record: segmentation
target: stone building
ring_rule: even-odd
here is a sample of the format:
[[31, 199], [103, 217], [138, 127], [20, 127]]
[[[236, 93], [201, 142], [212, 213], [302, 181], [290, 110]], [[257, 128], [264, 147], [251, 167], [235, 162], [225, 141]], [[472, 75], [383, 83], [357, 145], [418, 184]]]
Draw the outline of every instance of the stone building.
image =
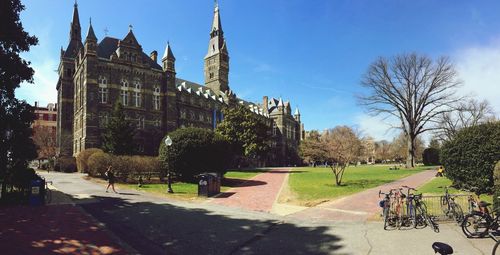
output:
[[50, 103], [45, 107], [40, 106], [38, 102], [35, 102], [34, 110], [35, 118], [32, 125], [33, 135], [32, 137], [36, 145], [37, 145], [38, 159], [45, 159], [53, 157], [55, 155], [56, 143], [57, 110], [57, 104]]
[[57, 139], [59, 156], [74, 156], [84, 149], [101, 146], [101, 131], [109, 119], [114, 103], [119, 100], [124, 107], [127, 118], [137, 126], [137, 134], [134, 138], [140, 152], [147, 155], [156, 155], [160, 141], [164, 134], [176, 129], [189, 126], [213, 129], [224, 119], [221, 111], [232, 99], [244, 105], [251, 111], [270, 120], [270, 130], [273, 134], [273, 143], [274, 152], [270, 164], [275, 165], [291, 164], [299, 142], [305, 135], [298, 108], [292, 116], [290, 103], [279, 99], [264, 97], [262, 103], [252, 103], [236, 97], [229, 85], [229, 55], [224, 35], [218, 6], [215, 7], [207, 54], [204, 59], [204, 86], [178, 77], [174, 66], [176, 59], [168, 41], [163, 55], [159, 60], [157, 51], [145, 54], [131, 27], [126, 36], [121, 39], [106, 37], [99, 42], [90, 23], [85, 39], [82, 44], [78, 7], [75, 3], [70, 29], [69, 43], [65, 50], [61, 49], [59, 72], [59, 79], [57, 84], [58, 100]]

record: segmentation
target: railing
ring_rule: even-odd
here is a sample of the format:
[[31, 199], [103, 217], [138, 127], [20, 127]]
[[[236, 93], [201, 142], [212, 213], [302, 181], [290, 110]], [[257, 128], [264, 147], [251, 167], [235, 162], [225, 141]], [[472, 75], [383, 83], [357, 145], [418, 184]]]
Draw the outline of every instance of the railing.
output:
[[[441, 205], [441, 202], [444, 196], [432, 195], [428, 195], [426, 196], [422, 196], [422, 200], [425, 204], [427, 209], [427, 213], [432, 217], [433, 217], [438, 221], [454, 221], [453, 216], [450, 212], [447, 216], [446, 214], [447, 204]], [[469, 213], [470, 209], [469, 200], [470, 195], [462, 194], [450, 194], [450, 199], [454, 199], [454, 202], [460, 206], [464, 215]], [[404, 200], [400, 208], [400, 213], [402, 216], [406, 216], [408, 212], [406, 202]], [[392, 207], [393, 206], [392, 210], [394, 210], [394, 206], [391, 202]]]

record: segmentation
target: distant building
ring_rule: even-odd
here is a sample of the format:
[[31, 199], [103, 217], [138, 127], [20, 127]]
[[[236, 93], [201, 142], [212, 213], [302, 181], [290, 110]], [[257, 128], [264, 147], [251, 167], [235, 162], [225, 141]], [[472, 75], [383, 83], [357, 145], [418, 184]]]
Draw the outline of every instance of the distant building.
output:
[[[205, 84], [201, 85], [178, 77], [175, 69], [175, 58], [171, 45], [167, 42], [163, 56], [159, 60], [157, 51], [146, 54], [131, 29], [123, 39], [105, 37], [99, 42], [90, 23], [85, 40], [82, 44], [78, 9], [75, 3], [70, 30], [70, 39], [66, 50], [61, 49], [59, 72], [59, 79], [57, 85], [59, 107], [57, 125], [58, 153], [62, 156], [74, 156], [84, 149], [101, 146], [101, 133], [105, 125], [109, 120], [113, 105], [116, 101], [120, 101], [124, 107], [126, 115], [137, 127], [137, 134], [133, 138], [138, 145], [141, 153], [151, 155], [156, 154], [161, 139], [165, 133], [181, 128], [189, 126], [213, 129], [224, 119], [221, 110], [231, 100], [235, 100], [256, 114], [270, 119], [270, 131], [273, 135], [272, 143], [274, 150], [270, 164], [277, 165], [293, 164], [299, 142], [305, 135], [298, 108], [292, 116], [291, 104], [280, 99], [264, 97], [262, 104], [249, 102], [236, 97], [229, 85], [229, 53], [223, 30], [218, 5], [215, 6], [213, 21], [209, 35], [208, 51], [204, 59], [204, 72]], [[70, 146], [63, 145], [66, 140], [72, 141]]]
[[39, 158], [48, 158], [54, 156], [56, 152], [57, 114], [57, 104], [50, 103], [45, 107], [41, 107], [38, 102], [35, 102], [34, 109], [35, 119], [32, 125], [33, 133], [33, 138], [35, 143], [38, 147], [38, 154]]

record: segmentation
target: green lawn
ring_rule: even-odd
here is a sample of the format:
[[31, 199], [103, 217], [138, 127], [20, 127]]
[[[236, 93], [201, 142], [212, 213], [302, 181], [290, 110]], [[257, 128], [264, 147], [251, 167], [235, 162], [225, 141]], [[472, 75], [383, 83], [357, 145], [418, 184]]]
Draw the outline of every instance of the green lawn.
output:
[[[157, 194], [164, 195], [171, 197], [182, 199], [196, 199], [198, 190], [196, 183], [175, 182], [172, 185], [173, 194], [167, 193], [167, 184], [146, 184], [139, 188], [136, 184], [122, 184], [118, 185], [124, 187]], [[225, 178], [236, 179], [229, 182], [223, 181], [221, 188], [221, 191], [225, 191], [229, 189], [238, 183], [252, 178], [258, 174], [267, 171], [263, 169], [252, 169], [250, 170], [231, 170], [225, 174]], [[226, 184], [227, 186], [223, 185]]]
[[[443, 195], [444, 193], [444, 189], [440, 187], [449, 186], [447, 187], [452, 186], [452, 181], [445, 177], [436, 177], [427, 183], [417, 188], [419, 194], [420, 193], [431, 195]], [[460, 190], [453, 188], [449, 187], [449, 192], [452, 194], [472, 194], [472, 193]], [[490, 195], [481, 195], [479, 200], [483, 200], [491, 203], [492, 201], [492, 196]]]
[[335, 178], [330, 168], [318, 167], [314, 168], [310, 167], [296, 168], [295, 167], [289, 178], [289, 185], [291, 192], [291, 197], [284, 199], [293, 204], [311, 206], [325, 201], [355, 193], [364, 190], [384, 184], [417, 173], [426, 169], [433, 169], [436, 167], [419, 167], [410, 170], [402, 168], [398, 170], [389, 170], [389, 166], [385, 165], [381, 166], [377, 165], [364, 165], [355, 167], [351, 166], [346, 169], [341, 186], [335, 186]]

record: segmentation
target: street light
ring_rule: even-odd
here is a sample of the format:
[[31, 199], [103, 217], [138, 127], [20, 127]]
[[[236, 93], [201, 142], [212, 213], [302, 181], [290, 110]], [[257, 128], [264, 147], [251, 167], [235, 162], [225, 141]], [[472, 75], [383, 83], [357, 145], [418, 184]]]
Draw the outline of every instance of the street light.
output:
[[[170, 193], [174, 193], [171, 187], [171, 181], [170, 166], [168, 164], [168, 157], [167, 160], [167, 182], [168, 188], [167, 192]], [[167, 147], [167, 151], [169, 146], [170, 147], [172, 144], [173, 143], [171, 138], [168, 135], [166, 139], [165, 138], [165, 143]]]

